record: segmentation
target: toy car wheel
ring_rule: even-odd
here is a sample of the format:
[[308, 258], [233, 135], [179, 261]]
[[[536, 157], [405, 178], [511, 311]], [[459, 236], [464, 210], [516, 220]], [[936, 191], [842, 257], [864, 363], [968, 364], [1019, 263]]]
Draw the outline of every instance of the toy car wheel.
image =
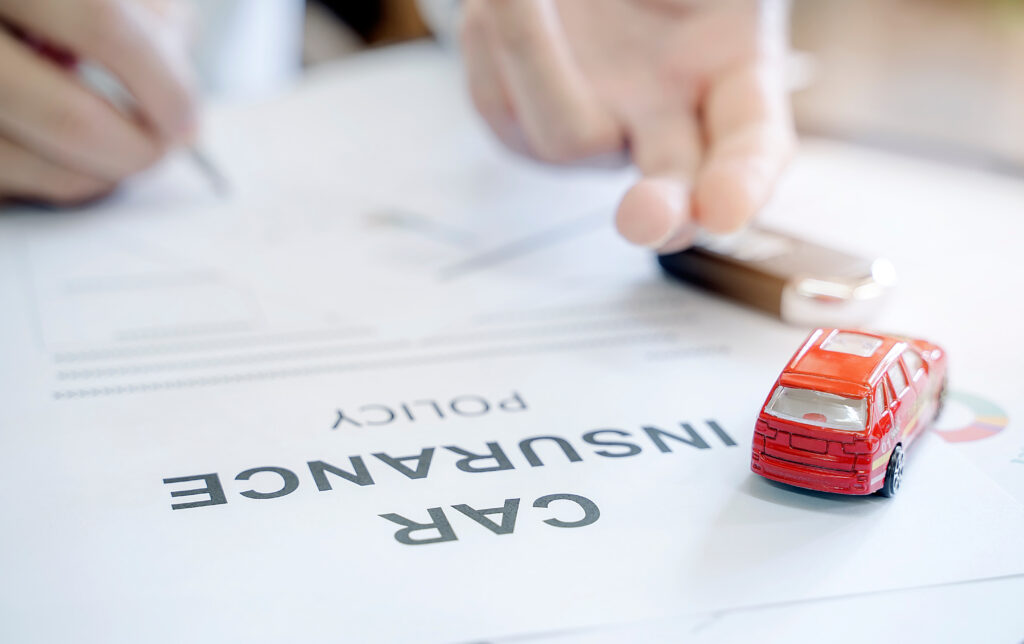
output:
[[904, 468], [904, 453], [901, 445], [897, 445], [894, 449], [890, 457], [883, 485], [879, 492], [882, 496], [889, 497], [895, 496], [901, 486]]

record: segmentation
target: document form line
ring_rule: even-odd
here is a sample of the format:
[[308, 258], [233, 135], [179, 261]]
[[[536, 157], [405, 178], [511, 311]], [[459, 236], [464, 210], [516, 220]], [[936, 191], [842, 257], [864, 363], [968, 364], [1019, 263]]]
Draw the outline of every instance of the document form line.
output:
[[134, 383], [53, 391], [53, 398], [63, 400], [192, 388], [328, 374], [431, 365], [491, 358], [511, 357], [580, 350], [591, 350], [625, 346], [676, 342], [676, 334], [663, 332], [648, 333], [592, 338], [582, 341], [553, 342], [530, 345], [517, 345], [416, 356], [411, 356], [343, 363], [313, 365], [300, 367], [185, 378], [139, 383]]
[[81, 362], [165, 354], [185, 353], [232, 348], [256, 347], [280, 344], [297, 344], [322, 341], [326, 339], [345, 339], [373, 335], [373, 329], [369, 327], [350, 327], [346, 328], [264, 334], [232, 338], [224, 338], [200, 342], [73, 350], [56, 352], [53, 356], [54, 363]]
[[307, 347], [300, 349], [224, 355], [158, 362], [119, 364], [61, 370], [56, 373], [58, 380], [74, 380], [125, 376], [177, 371], [182, 371], [274, 362], [300, 361], [342, 355], [383, 353], [449, 347], [453, 345], [484, 344], [519, 339], [542, 339], [546, 336], [573, 335], [577, 339], [588, 332], [633, 331], [650, 331], [653, 325], [665, 330], [666, 325], [687, 320], [677, 314], [646, 316], [592, 322], [570, 323], [511, 329], [490, 330], [430, 336], [417, 339], [403, 339], [344, 345]]

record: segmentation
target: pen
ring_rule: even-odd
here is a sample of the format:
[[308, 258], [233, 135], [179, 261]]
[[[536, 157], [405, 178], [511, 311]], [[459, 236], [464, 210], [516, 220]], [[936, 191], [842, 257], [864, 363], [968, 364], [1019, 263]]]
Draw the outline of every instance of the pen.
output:
[[[104, 69], [88, 63], [79, 63], [77, 67], [79, 75], [86, 84], [109, 99], [115, 106], [128, 113], [132, 108], [135, 101], [119, 81]], [[219, 197], [225, 197], [229, 191], [229, 185], [224, 174], [197, 142], [186, 146], [188, 157], [192, 163], [207, 180], [215, 194]]]
[[200, 172], [204, 174], [214, 193], [219, 197], [226, 197], [230, 191], [228, 182], [225, 176], [204, 150], [195, 143], [187, 147], [188, 154], [193, 163]]

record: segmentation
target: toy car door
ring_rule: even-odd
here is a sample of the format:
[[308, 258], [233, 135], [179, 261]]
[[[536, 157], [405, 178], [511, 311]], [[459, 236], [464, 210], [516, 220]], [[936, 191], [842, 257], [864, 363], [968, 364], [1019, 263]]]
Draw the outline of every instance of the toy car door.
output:
[[887, 371], [887, 375], [893, 397], [890, 408], [893, 414], [894, 422], [899, 431], [901, 440], [905, 442], [914, 428], [909, 425], [915, 421], [914, 415], [915, 411], [914, 404], [917, 397], [907, 379], [900, 361], [896, 360]]
[[926, 424], [927, 419], [920, 416], [923, 407], [928, 399], [928, 393], [930, 389], [930, 383], [926, 368], [922, 359], [913, 348], [907, 347], [901, 357], [905, 372], [909, 380], [909, 385], [913, 391], [914, 399], [912, 416], [917, 419], [911, 431], [914, 435], [918, 434]]

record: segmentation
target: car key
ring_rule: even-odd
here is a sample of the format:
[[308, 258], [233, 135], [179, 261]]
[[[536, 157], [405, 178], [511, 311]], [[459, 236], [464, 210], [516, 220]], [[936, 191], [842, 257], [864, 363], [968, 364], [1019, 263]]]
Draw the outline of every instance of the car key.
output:
[[705, 240], [684, 251], [659, 256], [658, 261], [665, 271], [678, 278], [766, 312], [791, 323], [802, 325], [850, 325], [862, 323], [874, 315], [895, 279], [895, 270], [886, 259], [860, 257], [768, 228], [752, 225], [740, 233]]

